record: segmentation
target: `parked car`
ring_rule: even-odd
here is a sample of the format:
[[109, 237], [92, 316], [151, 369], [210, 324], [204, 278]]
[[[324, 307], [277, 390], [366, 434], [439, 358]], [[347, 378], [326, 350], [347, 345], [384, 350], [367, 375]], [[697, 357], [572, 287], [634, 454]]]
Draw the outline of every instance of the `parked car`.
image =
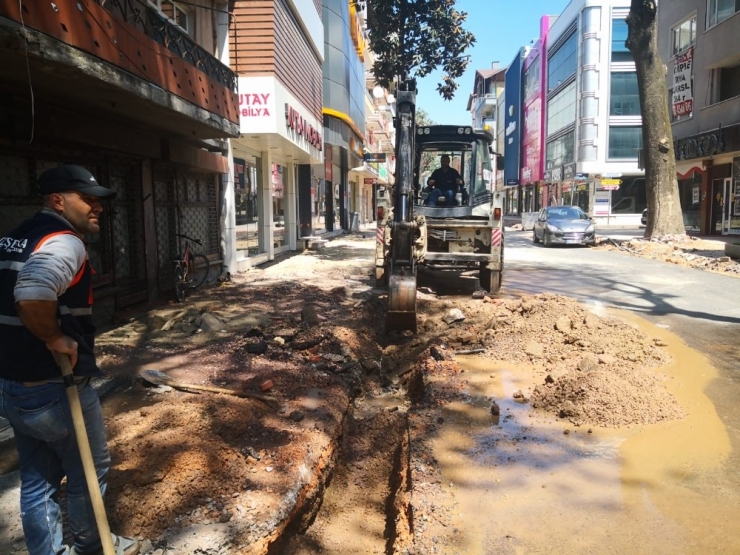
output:
[[543, 245], [547, 247], [557, 244], [570, 244], [591, 245], [595, 244], [595, 225], [588, 215], [578, 207], [560, 206], [551, 206], [541, 210], [533, 228], [533, 242], [538, 244], [541, 240]]
[[641, 220], [641, 224], [645, 226], [647, 225], [648, 210], [649, 209], [645, 208], [642, 213]]

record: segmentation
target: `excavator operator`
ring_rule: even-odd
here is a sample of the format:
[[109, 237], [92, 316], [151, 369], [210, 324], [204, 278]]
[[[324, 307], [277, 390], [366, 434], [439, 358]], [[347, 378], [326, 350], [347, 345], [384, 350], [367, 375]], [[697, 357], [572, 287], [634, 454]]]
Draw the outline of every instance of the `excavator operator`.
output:
[[455, 206], [455, 196], [459, 189], [463, 184], [462, 178], [458, 171], [450, 166], [450, 156], [445, 154], [440, 158], [441, 167], [436, 169], [427, 181], [427, 185], [430, 193], [428, 202], [429, 206], [437, 206], [439, 202], [439, 196], [444, 197], [444, 206]]

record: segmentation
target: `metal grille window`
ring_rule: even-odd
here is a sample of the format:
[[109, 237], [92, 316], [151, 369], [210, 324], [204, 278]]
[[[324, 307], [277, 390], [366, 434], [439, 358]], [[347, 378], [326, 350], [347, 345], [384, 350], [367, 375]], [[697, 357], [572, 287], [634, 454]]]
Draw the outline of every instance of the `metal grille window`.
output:
[[159, 284], [164, 291], [172, 288], [172, 262], [180, 256], [180, 242], [176, 234], [180, 233], [202, 241], [204, 245], [191, 245], [191, 249], [200, 254], [204, 254], [212, 261], [220, 259], [220, 249], [217, 193], [214, 174], [179, 170], [168, 166], [158, 165], [154, 167], [154, 190], [156, 223], [159, 258]]

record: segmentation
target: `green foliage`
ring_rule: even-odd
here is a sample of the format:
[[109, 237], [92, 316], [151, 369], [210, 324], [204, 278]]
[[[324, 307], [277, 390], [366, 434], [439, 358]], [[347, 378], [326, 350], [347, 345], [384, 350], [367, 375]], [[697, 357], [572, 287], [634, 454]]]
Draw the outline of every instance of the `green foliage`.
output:
[[417, 108], [415, 112], [415, 120], [417, 126], [428, 126], [436, 124], [425, 110]]
[[389, 89], [396, 78], [404, 76], [422, 78], [441, 67], [443, 73], [442, 82], [437, 85], [438, 92], [448, 101], [453, 97], [458, 86], [455, 80], [462, 76], [469, 62], [469, 57], [463, 56], [464, 51], [476, 41], [473, 34], [462, 27], [467, 17], [467, 12], [455, 10], [455, 0], [368, 0], [368, 24], [370, 48], [377, 56], [372, 71], [379, 85]]

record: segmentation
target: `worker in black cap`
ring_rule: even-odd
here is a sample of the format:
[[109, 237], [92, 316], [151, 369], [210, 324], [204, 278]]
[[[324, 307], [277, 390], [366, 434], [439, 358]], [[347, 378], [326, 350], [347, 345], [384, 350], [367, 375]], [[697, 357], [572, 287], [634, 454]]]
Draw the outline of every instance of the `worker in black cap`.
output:
[[[103, 551], [91, 504], [64, 386], [54, 354], [70, 356], [101, 493], [105, 493], [110, 458], [99, 398], [89, 378], [102, 375], [94, 355], [94, 326], [92, 320], [92, 273], [82, 236], [100, 232], [101, 199], [114, 199], [116, 193], [100, 185], [89, 171], [80, 166], [61, 165], [39, 176], [38, 187], [43, 199], [43, 209], [0, 240], [0, 414], [8, 419], [13, 428], [20, 461], [22, 523], [29, 555], [98, 555]], [[63, 545], [62, 514], [57, 499], [61, 481], [66, 475], [69, 528], [75, 540], [71, 549]], [[114, 535], [115, 555], [135, 555], [141, 549], [137, 540]]]

